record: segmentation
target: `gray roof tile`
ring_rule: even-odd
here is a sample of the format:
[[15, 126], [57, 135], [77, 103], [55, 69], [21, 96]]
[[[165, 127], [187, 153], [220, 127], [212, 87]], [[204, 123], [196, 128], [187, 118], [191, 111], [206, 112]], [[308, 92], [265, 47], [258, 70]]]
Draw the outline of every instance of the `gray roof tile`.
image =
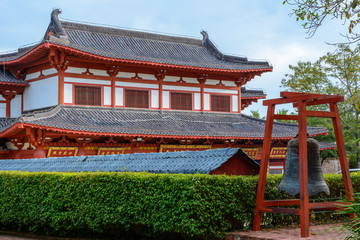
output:
[[11, 83], [22, 84], [26, 85], [28, 84], [24, 81], [20, 79], [15, 78], [11, 73], [7, 70], [4, 71], [2, 67], [0, 65], [0, 84], [13, 84]]
[[225, 149], [220, 149], [200, 151], [171, 152], [163, 153], [142, 153], [114, 155], [96, 156], [88, 156], [70, 157], [54, 158], [32, 159], [0, 160], [0, 170], [12, 170], [36, 172], [46, 171], [51, 172], [66, 172], [71, 171], [75, 172], [86, 171], [84, 172], [92, 171], [121, 172], [127, 171], [132, 172], [169, 173], [181, 173], [192, 174], [197, 173], [208, 174], [213, 170], [219, 167], [239, 151], [245, 158], [248, 161], [255, 166], [260, 167], [257, 163], [245, 154], [242, 150], [234, 148], [227, 148]]
[[[15, 121], [32, 124], [42, 127], [49, 127], [61, 129], [65, 131], [71, 130], [80, 131], [91, 133], [116, 134], [122, 135], [125, 134], [141, 136], [149, 135], [164, 136], [176, 136], [208, 138], [228, 137], [231, 138], [255, 138], [262, 139], [264, 133], [265, 121], [242, 114], [224, 113], [211, 112], [171, 111], [148, 110], [99, 107], [77, 106], [68, 106], [58, 105], [51, 108], [26, 113]], [[292, 138], [298, 133], [298, 126], [293, 124], [281, 123], [274, 123], [273, 134], [273, 138]], [[326, 128], [318, 127], [308, 127], [308, 131], [310, 135], [315, 135], [327, 133]], [[2, 132], [15, 123], [10, 121], [8, 126], [3, 126], [0, 130]]]
[[266, 61], [251, 61], [244, 57], [239, 57], [222, 54], [210, 40], [206, 32], [202, 32], [203, 36], [203, 40], [191, 38], [165, 35], [138, 31], [128, 30], [62, 21], [57, 18], [61, 10], [56, 9], [52, 12], [50, 24], [47, 32], [51, 31], [52, 36], [46, 34], [42, 42], [38, 44], [22, 49], [15, 53], [4, 55], [0, 55], [0, 59], [7, 61], [13, 60], [23, 55], [45, 42], [49, 42], [61, 45], [95, 55], [117, 59], [140, 61], [150, 63], [169, 64], [177, 66], [207, 68], [226, 70], [271, 70], [272, 66]]

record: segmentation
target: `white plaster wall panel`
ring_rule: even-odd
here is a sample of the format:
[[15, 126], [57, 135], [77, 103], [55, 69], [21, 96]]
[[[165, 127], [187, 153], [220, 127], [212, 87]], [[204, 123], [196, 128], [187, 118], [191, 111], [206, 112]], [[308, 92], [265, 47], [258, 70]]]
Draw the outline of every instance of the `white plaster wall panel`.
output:
[[109, 78], [109, 74], [104, 70], [93, 69], [89, 69], [90, 72], [97, 76], [108, 76]]
[[172, 82], [176, 82], [179, 81], [180, 77], [178, 76], [165, 76], [164, 81]]
[[6, 117], [6, 103], [0, 103], [0, 117]]
[[144, 80], [157, 80], [157, 79], [154, 75], [148, 74], [138, 74], [138, 76], [142, 78]]
[[151, 108], [159, 108], [159, 91], [157, 90], [151, 90]]
[[5, 101], [7, 99], [3, 98], [0, 94], [0, 101]]
[[105, 87], [103, 88], [104, 90], [103, 98], [104, 104], [105, 105], [111, 105], [111, 87]]
[[73, 85], [71, 84], [66, 84], [65, 82], [64, 87], [64, 103], [73, 103]]
[[124, 82], [118, 82], [118, 81], [114, 84], [116, 84], [116, 86], [128, 87], [145, 88], [154, 89], [158, 89], [158, 84], [146, 84], [140, 83]]
[[194, 110], [201, 110], [201, 93], [195, 93], [194, 96]]
[[229, 94], [238, 94], [238, 91], [236, 90], [219, 89], [204, 88], [204, 92], [211, 93]]
[[169, 91], [163, 91], [163, 108], [169, 108], [170, 106], [170, 100], [169, 96], [169, 94], [170, 96]]
[[23, 95], [24, 99], [23, 104], [24, 102], [24, 111], [41, 108], [52, 106], [58, 104], [58, 78], [59, 77], [55, 76], [50, 78], [46, 78], [38, 81], [32, 82], [29, 85], [25, 90]]
[[200, 92], [200, 88], [194, 87], [189, 87], [177, 86], [167, 85], [163, 85], [163, 89], [170, 90], [186, 91], [199, 92]]
[[210, 110], [210, 94], [204, 94], [204, 110]]
[[115, 105], [118, 106], [123, 106], [123, 88], [115, 88]]
[[87, 69], [85, 68], [69, 67], [66, 69], [66, 73], [70, 73], [81, 74], [84, 72], [86, 72]]
[[226, 86], [233, 87], [237, 87], [237, 86], [234, 81], [222, 81], [222, 83]]
[[195, 78], [193, 78], [183, 77], [183, 80], [187, 83], [194, 83], [199, 84], [198, 80]]
[[215, 85], [219, 83], [219, 80], [211, 79], [207, 79], [205, 84], [211, 85]]
[[116, 77], [123, 78], [131, 78], [135, 76], [135, 73], [125, 72], [118, 72], [118, 75], [117, 73]]
[[36, 78], [38, 78], [40, 74], [40, 72], [34, 72], [36, 73], [27, 74], [25, 80], [30, 80]]
[[14, 99], [11, 100], [10, 112], [10, 116], [13, 117], [19, 117], [21, 114], [21, 104], [22, 98], [21, 100], [22, 96], [20, 95], [16, 95]]
[[90, 84], [107, 85], [111, 85], [111, 82], [109, 81], [101, 80], [85, 79], [65, 77], [64, 80], [64, 82], [73, 83], [79, 83]]
[[238, 112], [239, 108], [238, 110], [238, 97], [237, 95], [233, 95], [232, 98], [232, 111], [234, 112]]
[[55, 68], [52, 68], [44, 70], [41, 72], [45, 75], [48, 75], [57, 73], [57, 70]]

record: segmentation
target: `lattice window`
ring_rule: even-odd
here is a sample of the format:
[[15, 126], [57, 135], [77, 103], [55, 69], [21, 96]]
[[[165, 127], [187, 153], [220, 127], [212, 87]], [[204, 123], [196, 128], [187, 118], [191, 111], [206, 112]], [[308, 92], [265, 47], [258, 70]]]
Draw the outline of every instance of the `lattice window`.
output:
[[230, 96], [224, 95], [211, 95], [211, 111], [226, 112], [230, 112], [230, 106], [231, 102], [230, 100]]
[[180, 110], [192, 110], [192, 95], [191, 93], [187, 93], [171, 92], [171, 109]]
[[90, 105], [101, 106], [101, 87], [78, 86], [77, 86], [75, 86], [75, 104], [78, 105]]
[[125, 107], [142, 108], [149, 108], [149, 91], [145, 90], [137, 90], [125, 89]]

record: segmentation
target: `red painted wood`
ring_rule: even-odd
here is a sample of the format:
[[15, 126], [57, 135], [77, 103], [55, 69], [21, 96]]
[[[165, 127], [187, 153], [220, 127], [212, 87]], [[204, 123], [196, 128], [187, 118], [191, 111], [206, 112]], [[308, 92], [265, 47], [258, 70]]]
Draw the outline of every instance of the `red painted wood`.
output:
[[[309, 209], [320, 209], [335, 210], [339, 208], [336, 202], [314, 203], [309, 203], [309, 199], [307, 183], [308, 183], [307, 149], [306, 116], [317, 117], [322, 117], [331, 118], [333, 122], [337, 145], [342, 169], [344, 184], [348, 200], [352, 200], [353, 191], [345, 149], [337, 103], [344, 100], [343, 96], [337, 96], [313, 94], [286, 92], [281, 93], [282, 98], [267, 100], [262, 103], [268, 106], [268, 113], [263, 145], [264, 151], [268, 151], [265, 146], [269, 145], [268, 134], [268, 122], [272, 122], [274, 118], [279, 119], [299, 120], [299, 165], [300, 187], [300, 199], [291, 200], [280, 200], [264, 201], [264, 194], [266, 178], [263, 174], [267, 169], [267, 165], [261, 162], [261, 166], [258, 187], [253, 229], [260, 230], [261, 212], [278, 213], [299, 214], [301, 221], [301, 237], [309, 237]], [[276, 104], [292, 103], [299, 108], [299, 116], [291, 116], [269, 114], [269, 108], [273, 109]], [[330, 112], [318, 111], [307, 111], [305, 106], [312, 105], [319, 105], [322, 104], [330, 104]], [[290, 206], [292, 205], [300, 205], [300, 210], [290, 210], [286, 208], [273, 208], [276, 206]], [[267, 160], [263, 153], [261, 161]]]
[[268, 108], [265, 128], [262, 157], [260, 163], [260, 168], [257, 192], [256, 204], [253, 225], [253, 230], [255, 231], [259, 231], [260, 229], [261, 219], [261, 215], [260, 208], [263, 206], [265, 189], [267, 170], [271, 147], [271, 138], [273, 126], [273, 121], [274, 121], [273, 117], [275, 109], [275, 105], [270, 105]]
[[309, 235], [310, 222], [309, 221], [309, 206], [308, 183], [308, 164], [307, 157], [308, 159], [307, 152], [307, 140], [306, 117], [306, 107], [303, 101], [298, 101], [299, 107], [298, 106], [299, 113], [299, 167], [300, 189], [300, 209], [301, 231], [301, 237], [308, 237]]
[[353, 196], [354, 194], [351, 177], [350, 178], [349, 166], [346, 155], [346, 151], [345, 148], [343, 135], [342, 131], [341, 122], [338, 110], [337, 104], [332, 103], [334, 104], [330, 104], [330, 109], [335, 113], [336, 117], [332, 119], [333, 123], [336, 141], [339, 157], [342, 172], [345, 189], [347, 200], [354, 200]]
[[210, 172], [211, 175], [219, 175], [223, 174], [230, 175], [255, 175], [259, 173], [259, 169], [255, 164], [251, 164], [244, 156], [238, 153], [237, 153], [218, 168]]
[[64, 104], [64, 71], [62, 70], [58, 70], [58, 104], [64, 105], [62, 104]]

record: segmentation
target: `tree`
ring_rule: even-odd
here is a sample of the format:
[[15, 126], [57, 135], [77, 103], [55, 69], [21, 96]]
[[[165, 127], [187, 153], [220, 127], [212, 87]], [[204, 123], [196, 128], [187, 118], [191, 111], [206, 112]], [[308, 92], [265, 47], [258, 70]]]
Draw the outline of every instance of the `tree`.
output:
[[256, 118], [261, 119], [265, 119], [265, 117], [260, 117], [260, 115], [259, 110], [254, 111], [256, 110], [252, 110], [250, 111], [253, 117]]
[[[339, 103], [339, 112], [343, 129], [345, 144], [350, 160], [353, 162], [352, 167], [360, 166], [360, 44], [353, 49], [346, 45], [339, 45], [334, 53], [328, 53], [313, 63], [309, 62], [298, 62], [297, 66], [288, 66], [294, 72], [291, 74], [286, 74], [281, 85], [291, 91], [343, 95], [345, 99], [344, 103]], [[331, 121], [327, 119], [309, 118], [307, 123], [311, 126], [324, 126], [328, 128], [330, 133], [326, 138], [335, 141]], [[325, 110], [329, 107], [326, 104], [314, 107], [308, 107], [314, 110]]]
[[315, 34], [317, 30], [327, 18], [343, 20], [343, 24], [347, 26], [348, 30], [347, 29], [348, 34], [342, 34], [347, 37], [350, 42], [360, 41], [360, 34], [354, 31], [355, 27], [359, 24], [360, 20], [360, 0], [286, 0], [282, 3], [291, 5], [295, 7], [290, 15], [295, 15], [297, 21], [300, 20], [304, 21], [303, 26], [306, 30], [307, 35], [311, 37]]

